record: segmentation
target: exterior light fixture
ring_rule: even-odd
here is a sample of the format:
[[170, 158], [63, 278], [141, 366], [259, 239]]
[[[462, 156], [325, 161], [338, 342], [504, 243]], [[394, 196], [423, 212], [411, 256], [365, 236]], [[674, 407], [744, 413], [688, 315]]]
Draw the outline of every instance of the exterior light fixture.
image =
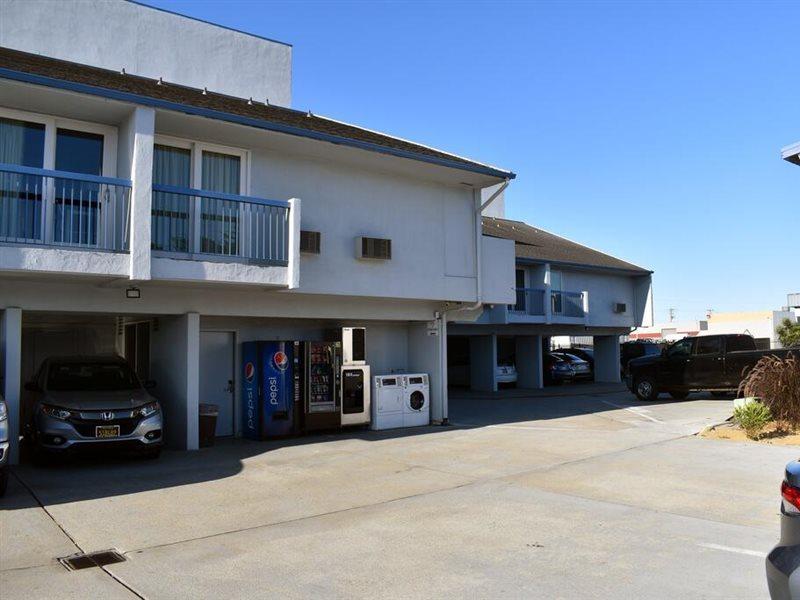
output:
[[141, 292], [139, 288], [135, 287], [128, 287], [126, 290], [126, 298], [131, 299], [137, 299], [141, 298]]

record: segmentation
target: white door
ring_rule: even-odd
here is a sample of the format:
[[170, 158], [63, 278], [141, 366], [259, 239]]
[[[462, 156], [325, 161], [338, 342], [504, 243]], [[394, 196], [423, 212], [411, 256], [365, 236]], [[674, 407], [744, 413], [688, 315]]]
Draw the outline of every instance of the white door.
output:
[[234, 436], [234, 332], [200, 331], [200, 402], [218, 405], [219, 411], [216, 427], [216, 436]]

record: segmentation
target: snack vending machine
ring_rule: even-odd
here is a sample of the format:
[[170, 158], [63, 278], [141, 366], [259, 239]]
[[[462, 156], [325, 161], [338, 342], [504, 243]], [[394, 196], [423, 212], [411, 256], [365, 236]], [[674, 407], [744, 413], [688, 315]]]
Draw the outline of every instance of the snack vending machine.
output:
[[342, 347], [341, 342], [294, 342], [293, 354], [295, 398], [300, 399], [295, 404], [295, 419], [298, 424], [297, 429], [306, 432], [339, 428], [342, 422], [341, 415], [339, 388]]

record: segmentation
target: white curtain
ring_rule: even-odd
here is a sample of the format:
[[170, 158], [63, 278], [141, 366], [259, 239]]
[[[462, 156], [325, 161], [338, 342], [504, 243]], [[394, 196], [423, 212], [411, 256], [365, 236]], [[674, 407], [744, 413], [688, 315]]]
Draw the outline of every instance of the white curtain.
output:
[[[41, 233], [41, 201], [42, 177], [0, 171], [0, 238], [28, 240], [40, 238]], [[43, 127], [16, 120], [0, 118], [0, 164], [24, 165], [26, 161], [26, 132], [30, 130], [41, 132], [39, 138], [34, 137], [28, 142], [40, 147], [27, 147], [29, 166], [41, 167], [43, 158], [44, 136]]]
[[[184, 252], [189, 251], [190, 204], [191, 199], [188, 195], [160, 192], [155, 192], [153, 196], [152, 209], [152, 249]], [[155, 144], [154, 151], [153, 183], [186, 188], [190, 188], [191, 170], [191, 150]]]
[[[238, 220], [239, 202], [205, 198], [202, 201], [201, 228], [201, 251], [220, 254], [238, 255]], [[241, 163], [240, 157], [213, 152], [202, 152], [202, 188], [206, 190], [237, 195], [241, 193], [240, 183]]]

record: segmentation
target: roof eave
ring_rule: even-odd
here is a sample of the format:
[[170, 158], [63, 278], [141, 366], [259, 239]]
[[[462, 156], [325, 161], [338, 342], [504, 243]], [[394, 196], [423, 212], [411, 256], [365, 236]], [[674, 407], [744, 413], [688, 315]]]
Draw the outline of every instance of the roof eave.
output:
[[549, 264], [591, 270], [596, 270], [636, 276], [643, 276], [652, 275], [654, 271], [642, 268], [643, 269], [592, 265], [583, 263], [555, 260], [524, 257], [516, 256], [516, 261], [525, 264]]
[[275, 132], [298, 136], [383, 154], [414, 160], [502, 179], [514, 179], [517, 175], [510, 171], [505, 171], [477, 164], [472, 164], [421, 154], [345, 137], [313, 131], [260, 119], [154, 98], [135, 93], [122, 91], [4, 68], [0, 68], [0, 78], [80, 93], [167, 110], [229, 122]]
[[800, 165], [800, 142], [785, 147], [781, 149], [782, 158], [787, 161], [795, 164]]

